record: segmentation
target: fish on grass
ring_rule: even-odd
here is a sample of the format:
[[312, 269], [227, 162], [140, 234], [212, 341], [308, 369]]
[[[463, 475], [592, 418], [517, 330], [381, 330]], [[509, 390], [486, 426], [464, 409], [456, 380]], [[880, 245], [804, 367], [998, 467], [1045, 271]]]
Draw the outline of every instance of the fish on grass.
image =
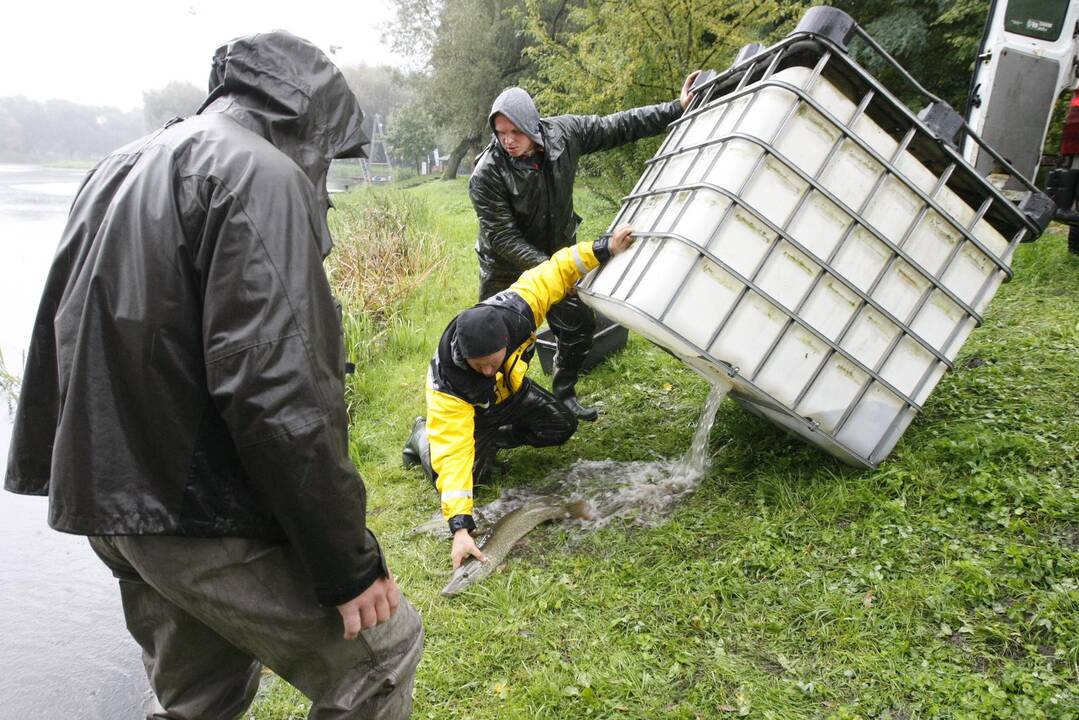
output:
[[568, 501], [564, 498], [552, 497], [540, 497], [529, 501], [501, 518], [494, 525], [478, 547], [488, 559], [483, 563], [471, 557], [454, 571], [447, 585], [442, 589], [441, 594], [447, 597], [455, 595], [488, 577], [502, 564], [515, 544], [537, 526], [550, 520], [574, 517], [588, 519], [592, 516], [586, 501]]

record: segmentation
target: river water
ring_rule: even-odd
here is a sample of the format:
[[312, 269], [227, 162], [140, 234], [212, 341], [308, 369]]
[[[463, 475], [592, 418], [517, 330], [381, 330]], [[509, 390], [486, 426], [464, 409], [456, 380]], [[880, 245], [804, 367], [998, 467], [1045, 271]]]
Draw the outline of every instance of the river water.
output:
[[[84, 538], [55, 532], [47, 526], [47, 499], [0, 493], [0, 720], [132, 720], [143, 717], [152, 700], [141, 661], [141, 652], [125, 629], [116, 581], [91, 551]], [[70, 205], [84, 172], [0, 164], [0, 348], [8, 371], [20, 376], [38, 301]], [[6, 397], [0, 397], [0, 472], [6, 467], [12, 419]]]

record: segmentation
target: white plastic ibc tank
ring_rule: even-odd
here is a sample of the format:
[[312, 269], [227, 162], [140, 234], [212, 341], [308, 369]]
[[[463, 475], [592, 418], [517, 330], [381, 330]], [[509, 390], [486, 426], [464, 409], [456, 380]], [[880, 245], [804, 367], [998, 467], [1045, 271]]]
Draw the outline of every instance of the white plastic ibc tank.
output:
[[889, 96], [851, 97], [817, 69], [795, 64], [694, 109], [677, 122], [610, 227], [631, 223], [640, 237], [632, 251], [617, 256], [582, 282], [581, 296], [597, 310], [675, 353], [701, 374], [733, 382], [732, 396], [749, 408], [851, 463], [872, 466], [887, 456], [959, 350], [1003, 279], [1022, 228], [1002, 211], [987, 213], [997, 196], [967, 167], [922, 161], [915, 138], [929, 133], [908, 112], [910, 126], [889, 132], [874, 120], [873, 103], [889, 102]]

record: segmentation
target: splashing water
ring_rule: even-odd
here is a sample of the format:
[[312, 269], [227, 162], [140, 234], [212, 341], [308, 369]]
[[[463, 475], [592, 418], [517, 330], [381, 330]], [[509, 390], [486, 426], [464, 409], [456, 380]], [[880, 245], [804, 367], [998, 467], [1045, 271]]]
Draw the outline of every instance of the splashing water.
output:
[[708, 439], [720, 404], [726, 396], [728, 388], [713, 385], [699, 419], [692, 443], [685, 455], [679, 459], [647, 462], [580, 461], [555, 476], [555, 484], [573, 500], [584, 499], [591, 507], [594, 517], [573, 522], [586, 529], [601, 528], [620, 517], [648, 527], [661, 521], [680, 500], [696, 490], [709, 466]]
[[[619, 462], [584, 460], [548, 476], [535, 487], [506, 489], [495, 501], [474, 509], [474, 517], [480, 526], [490, 525], [506, 514], [538, 496], [554, 496], [571, 500], [585, 500], [592, 512], [592, 518], [565, 520], [566, 525], [587, 530], [602, 528], [618, 519], [644, 526], [653, 526], [661, 522], [679, 501], [696, 490], [709, 465], [708, 440], [719, 407], [730, 387], [713, 385], [700, 416], [691, 446], [683, 457], [673, 460]], [[444, 532], [445, 524], [439, 517], [419, 527], [417, 531]]]

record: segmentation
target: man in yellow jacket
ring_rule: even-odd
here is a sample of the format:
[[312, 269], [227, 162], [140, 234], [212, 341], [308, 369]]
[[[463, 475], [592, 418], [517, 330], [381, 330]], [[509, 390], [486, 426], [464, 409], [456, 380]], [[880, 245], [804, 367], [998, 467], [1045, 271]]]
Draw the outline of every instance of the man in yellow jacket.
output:
[[549, 392], [525, 377], [538, 326], [543, 323], [549, 309], [568, 294], [586, 273], [632, 246], [632, 227], [621, 226], [610, 236], [560, 249], [546, 261], [523, 273], [509, 288], [458, 314], [445, 329], [429, 367], [426, 391], [427, 417], [417, 419], [403, 453], [406, 466], [420, 464], [439, 492], [442, 512], [453, 536], [451, 556], [455, 570], [467, 556], [485, 559], [473, 541], [473, 484], [484, 479], [497, 450], [527, 445], [535, 447], [562, 445], [577, 429], [577, 416]]

